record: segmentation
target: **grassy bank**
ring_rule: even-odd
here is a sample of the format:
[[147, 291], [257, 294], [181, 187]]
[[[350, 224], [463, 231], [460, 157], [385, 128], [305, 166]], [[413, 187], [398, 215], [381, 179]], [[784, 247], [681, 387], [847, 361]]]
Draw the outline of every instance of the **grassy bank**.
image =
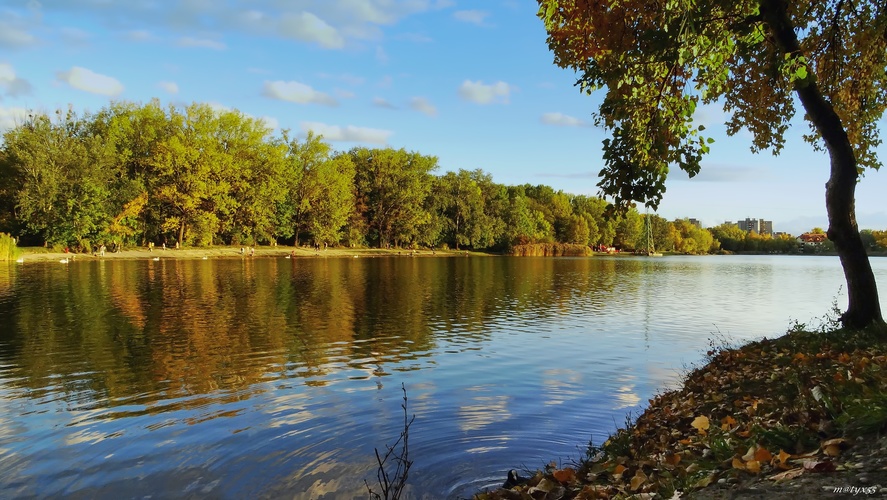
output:
[[477, 500], [529, 498], [540, 499], [579, 498], [762, 498], [794, 494], [803, 498], [818, 497], [837, 488], [865, 488], [868, 493], [876, 491], [876, 479], [887, 485], [887, 444], [874, 446], [887, 421], [887, 346], [880, 331], [855, 332], [822, 327], [813, 331], [803, 325], [798, 325], [781, 338], [760, 340], [739, 347], [711, 346], [706, 363], [687, 374], [680, 390], [664, 392], [651, 399], [645, 411], [601, 443], [590, 443], [586, 456], [569, 467], [550, 467], [511, 488], [477, 494]]

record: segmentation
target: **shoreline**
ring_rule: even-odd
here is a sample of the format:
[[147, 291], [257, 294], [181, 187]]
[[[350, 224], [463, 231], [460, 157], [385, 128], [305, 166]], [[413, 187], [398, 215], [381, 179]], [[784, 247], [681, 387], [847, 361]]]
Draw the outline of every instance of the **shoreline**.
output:
[[441, 257], [486, 256], [493, 255], [487, 253], [459, 250], [417, 250], [365, 248], [330, 248], [317, 251], [308, 247], [269, 246], [255, 247], [255, 255], [250, 255], [248, 250], [241, 254], [241, 246], [211, 246], [213, 247], [196, 248], [164, 249], [155, 247], [152, 251], [145, 247], [131, 248], [116, 252], [106, 251], [104, 256], [82, 253], [72, 253], [46, 251], [42, 248], [20, 247], [22, 263], [58, 261], [69, 259], [76, 261], [123, 260], [151, 260], [156, 259], [167, 260], [171, 259], [185, 260], [252, 258], [284, 258], [289, 257], [298, 259], [309, 258], [408, 257]]

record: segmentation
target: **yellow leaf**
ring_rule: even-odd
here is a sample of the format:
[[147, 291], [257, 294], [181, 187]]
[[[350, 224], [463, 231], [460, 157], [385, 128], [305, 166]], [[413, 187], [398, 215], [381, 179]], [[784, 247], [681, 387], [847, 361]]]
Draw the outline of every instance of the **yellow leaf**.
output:
[[733, 457], [732, 462], [732, 467], [738, 469], [743, 470], [745, 469], [745, 465], [741, 459]]
[[615, 475], [621, 475], [626, 469], [626, 467], [625, 466], [620, 464], [621, 465], [617, 465], [613, 473]]
[[743, 461], [749, 462], [748, 461], [754, 460], [754, 459], [756, 448], [753, 446], [748, 449], [748, 450], [746, 454], [741, 457]]
[[757, 474], [761, 472], [760, 464], [761, 463], [756, 460], [750, 460], [752, 461], [748, 461], [745, 465], [746, 470], [752, 473]]
[[708, 417], [704, 416], [698, 416], [692, 421], [691, 426], [697, 429], [700, 434], [706, 434], [706, 431], [710, 428], [710, 423]]

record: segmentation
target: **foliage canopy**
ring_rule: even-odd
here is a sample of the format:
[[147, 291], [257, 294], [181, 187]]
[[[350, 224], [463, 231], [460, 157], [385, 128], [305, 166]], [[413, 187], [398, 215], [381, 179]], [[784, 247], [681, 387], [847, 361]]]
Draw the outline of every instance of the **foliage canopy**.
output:
[[[597, 123], [612, 131], [612, 137], [604, 142], [604, 166], [599, 187], [619, 205], [642, 200], [655, 209], [662, 197], [669, 166], [676, 165], [692, 177], [699, 172], [702, 155], [708, 152], [711, 140], [703, 136], [704, 127], [694, 124], [693, 115], [699, 104], [724, 103], [729, 135], [745, 129], [753, 134], [752, 151], [769, 149], [778, 154], [784, 145], [784, 134], [796, 112], [795, 87], [816, 83], [843, 123], [860, 168], [881, 166], [874, 149], [881, 143], [876, 123], [887, 107], [887, 9], [883, 1], [847, 1], [794, 2], [742, 0], [667, 0], [652, 2], [633, 0], [538, 0], [556, 65], [579, 72], [578, 86], [586, 93], [605, 88], [607, 92], [596, 116]], [[782, 13], [787, 17], [788, 29], [796, 35], [796, 46], [788, 46], [779, 39], [773, 19]], [[821, 149], [820, 132], [812, 123], [807, 139]]]

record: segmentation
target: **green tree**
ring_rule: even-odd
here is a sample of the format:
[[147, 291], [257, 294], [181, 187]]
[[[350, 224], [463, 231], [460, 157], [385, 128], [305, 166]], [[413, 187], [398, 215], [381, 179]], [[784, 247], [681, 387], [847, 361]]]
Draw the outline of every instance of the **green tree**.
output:
[[830, 153], [831, 170], [826, 192], [830, 240], [834, 241], [847, 278], [849, 306], [841, 318], [845, 326], [858, 328], [874, 323], [883, 324], [876, 284], [856, 223], [854, 201], [856, 183], [864, 167], [879, 168], [875, 148], [880, 143], [878, 122], [887, 107], [887, 36], [887, 11], [881, 2], [830, 0], [815, 3], [780, 0], [700, 1], [668, 0], [651, 4], [637, 0], [617, 0], [606, 2], [577, 2], [573, 0], [538, 0], [556, 65], [580, 72], [578, 86], [584, 92], [607, 88], [596, 121], [610, 130], [613, 136], [605, 141], [601, 188], [621, 208], [638, 199], [654, 209], [661, 200], [669, 165], [677, 165], [692, 177], [699, 172], [702, 155], [710, 148], [692, 117], [698, 103], [721, 103], [729, 114], [728, 134], [747, 128], [753, 136], [752, 149], [780, 152], [790, 120], [795, 116], [796, 97], [812, 130], [805, 139]]
[[728, 251], [735, 252], [743, 251], [746, 236], [746, 232], [739, 228], [738, 224], [729, 223], [725, 223], [711, 228], [711, 231], [715, 239], [719, 241], [723, 249]]
[[431, 187], [432, 178], [431, 174], [437, 167], [437, 158], [432, 156], [424, 156], [419, 153], [404, 150], [355, 148], [349, 152], [355, 168], [356, 201], [365, 211], [363, 215], [370, 233], [368, 237], [382, 248], [391, 244], [398, 245], [402, 242], [410, 242], [418, 239], [420, 227], [427, 222], [430, 216], [425, 210], [424, 201]]
[[224, 154], [224, 148], [216, 133], [218, 129], [217, 114], [210, 106], [203, 104], [192, 104], [181, 110], [170, 108], [170, 119], [175, 133], [163, 139], [157, 144], [149, 162], [154, 185], [149, 193], [161, 206], [161, 228], [163, 232], [173, 234], [174, 241], [183, 244], [209, 245], [220, 230], [220, 215], [225, 216], [234, 210], [235, 202], [231, 194], [231, 157]]
[[88, 250], [92, 243], [104, 237], [112, 216], [112, 181], [116, 174], [112, 145], [103, 137], [95, 134], [88, 127], [89, 117], [81, 117], [71, 110], [64, 112], [57, 110], [55, 121], [45, 114], [32, 115], [26, 123], [4, 134], [4, 156], [11, 166], [11, 172], [16, 181], [15, 202], [17, 216], [28, 230], [49, 244], [81, 246]]

